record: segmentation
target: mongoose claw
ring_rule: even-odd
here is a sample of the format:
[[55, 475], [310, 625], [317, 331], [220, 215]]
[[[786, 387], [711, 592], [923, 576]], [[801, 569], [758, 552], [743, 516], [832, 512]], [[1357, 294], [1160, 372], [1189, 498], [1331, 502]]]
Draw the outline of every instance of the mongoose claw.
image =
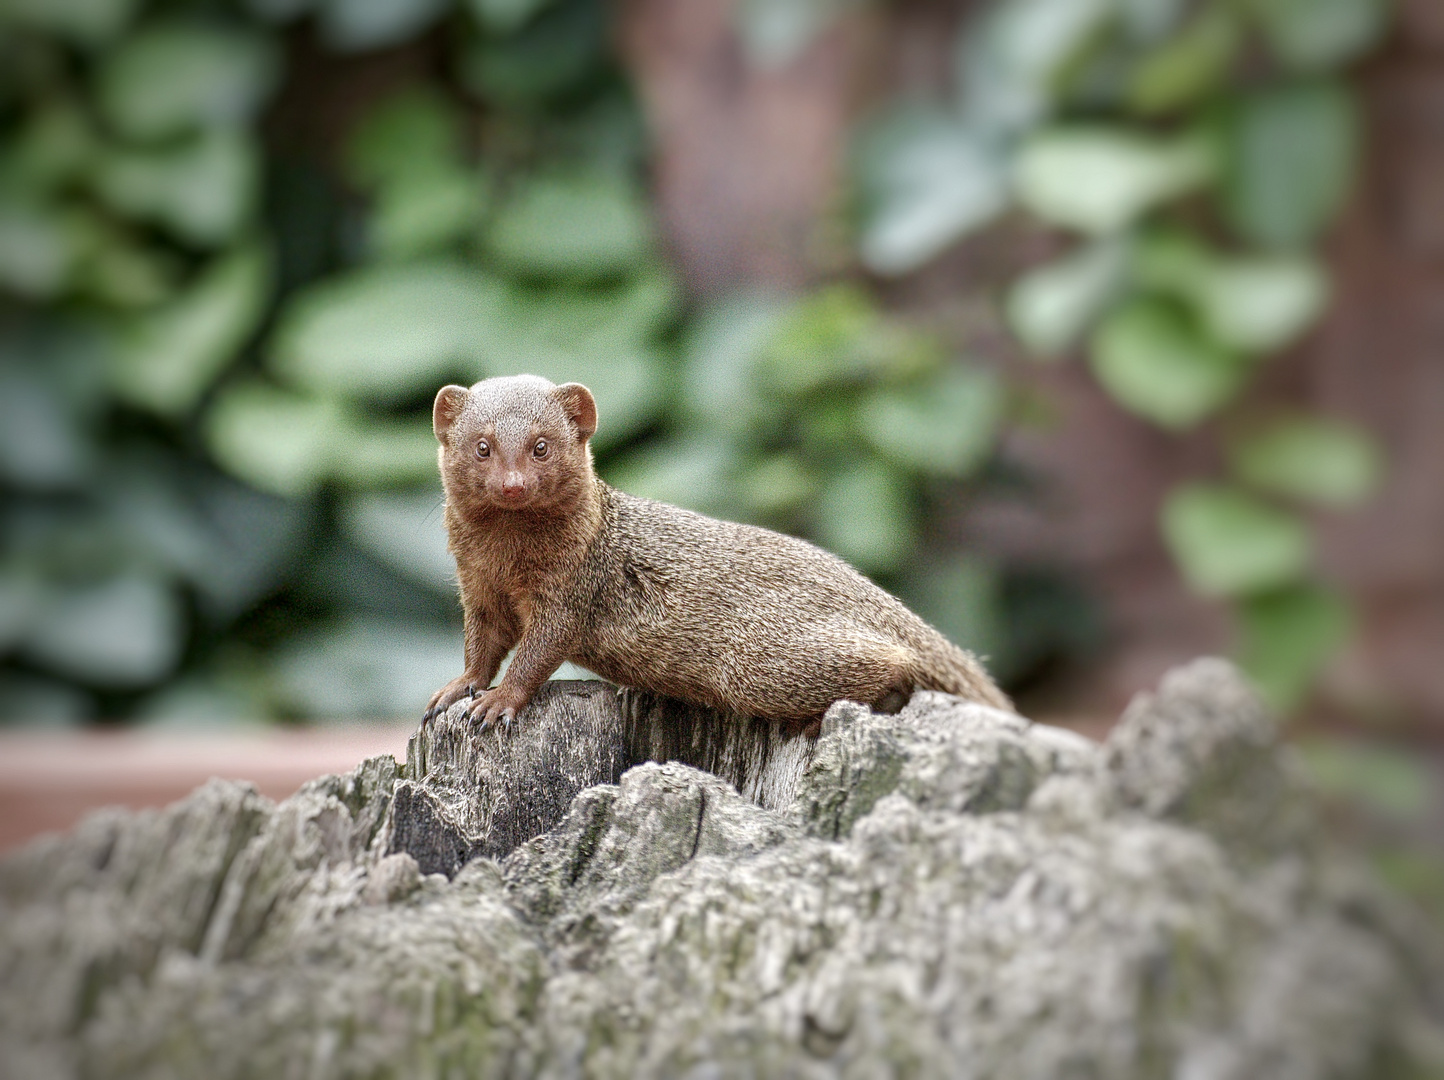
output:
[[466, 711], [471, 723], [478, 732], [484, 732], [493, 728], [500, 729], [509, 734], [515, 729], [517, 706], [509, 702], [506, 697], [500, 697], [497, 690], [492, 690], [475, 698]]
[[503, 708], [494, 706], [482, 714], [473, 714], [472, 721], [478, 732], [484, 732], [496, 728], [510, 735], [515, 729], [515, 709], [508, 707]]
[[475, 685], [465, 675], [453, 680], [433, 695], [422, 717], [422, 726], [424, 727], [437, 717], [443, 716], [454, 703], [460, 700], [473, 698], [475, 694]]

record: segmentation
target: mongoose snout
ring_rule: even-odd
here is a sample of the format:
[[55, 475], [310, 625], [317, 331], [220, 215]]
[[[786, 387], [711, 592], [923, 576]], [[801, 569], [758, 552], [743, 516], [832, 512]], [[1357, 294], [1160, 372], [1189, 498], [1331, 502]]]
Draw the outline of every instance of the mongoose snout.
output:
[[[589, 442], [597, 427], [597, 405], [586, 386], [521, 375], [440, 389], [433, 410], [450, 550], [456, 559], [464, 619], [464, 672], [434, 694], [422, 719], [427, 722], [464, 697], [472, 723], [512, 727], [516, 714], [565, 660], [576, 662], [607, 679], [727, 711], [801, 725], [813, 725], [833, 701], [845, 698], [895, 710], [916, 688], [941, 690], [1003, 709], [1012, 707], [978, 662], [841, 559], [801, 540], [756, 527], [718, 520], [618, 491], [594, 475]], [[515, 656], [498, 686], [491, 687], [505, 655], [515, 647]]]

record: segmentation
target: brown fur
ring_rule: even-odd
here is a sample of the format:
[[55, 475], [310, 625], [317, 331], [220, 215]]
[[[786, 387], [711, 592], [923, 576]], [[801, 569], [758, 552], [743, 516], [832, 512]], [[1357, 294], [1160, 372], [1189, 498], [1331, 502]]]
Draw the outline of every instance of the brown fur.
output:
[[[432, 696], [426, 720], [469, 695], [472, 722], [509, 724], [561, 662], [570, 660], [616, 682], [747, 715], [812, 726], [833, 701], [844, 698], [894, 708], [917, 688], [936, 689], [1008, 710], [1012, 706], [974, 659], [840, 559], [806, 542], [753, 526], [722, 521], [620, 492], [594, 476], [588, 442], [597, 425], [592, 394], [577, 383], [558, 387], [533, 375], [442, 388], [433, 407], [450, 549], [456, 559], [465, 620], [465, 672]], [[498, 687], [487, 689], [511, 648], [517, 653]], [[546, 441], [544, 458], [535, 454], [538, 439]], [[478, 457], [479, 441], [486, 440], [488, 456]]]

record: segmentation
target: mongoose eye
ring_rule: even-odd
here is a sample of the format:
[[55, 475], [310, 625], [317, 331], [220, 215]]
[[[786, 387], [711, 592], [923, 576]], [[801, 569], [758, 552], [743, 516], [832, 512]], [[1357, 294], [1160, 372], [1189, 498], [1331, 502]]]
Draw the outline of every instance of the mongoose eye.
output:
[[476, 448], [476, 454], [478, 458], [487, 458], [490, 454], [490, 447], [488, 442], [484, 439], [478, 441]]
[[545, 458], [549, 451], [548, 443], [543, 439], [539, 439], [536, 443], [533, 450], [534, 456], [539, 459]]

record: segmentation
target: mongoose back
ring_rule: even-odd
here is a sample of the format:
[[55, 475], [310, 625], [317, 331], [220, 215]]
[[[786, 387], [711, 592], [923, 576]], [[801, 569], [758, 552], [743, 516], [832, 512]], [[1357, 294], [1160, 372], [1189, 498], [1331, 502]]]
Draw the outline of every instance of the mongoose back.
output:
[[[598, 427], [595, 401], [587, 387], [523, 375], [440, 389], [433, 408], [450, 551], [456, 559], [464, 617], [465, 671], [433, 696], [423, 719], [430, 720], [464, 697], [473, 724], [507, 726], [563, 661], [570, 660], [609, 680], [727, 711], [809, 727], [839, 698], [895, 709], [915, 689], [935, 689], [1008, 710], [1012, 706], [976, 660], [839, 558], [801, 540], [753, 526], [723, 521], [616, 490], [594, 475], [588, 441]], [[489, 689], [507, 652], [517, 652], [499, 685]]]

